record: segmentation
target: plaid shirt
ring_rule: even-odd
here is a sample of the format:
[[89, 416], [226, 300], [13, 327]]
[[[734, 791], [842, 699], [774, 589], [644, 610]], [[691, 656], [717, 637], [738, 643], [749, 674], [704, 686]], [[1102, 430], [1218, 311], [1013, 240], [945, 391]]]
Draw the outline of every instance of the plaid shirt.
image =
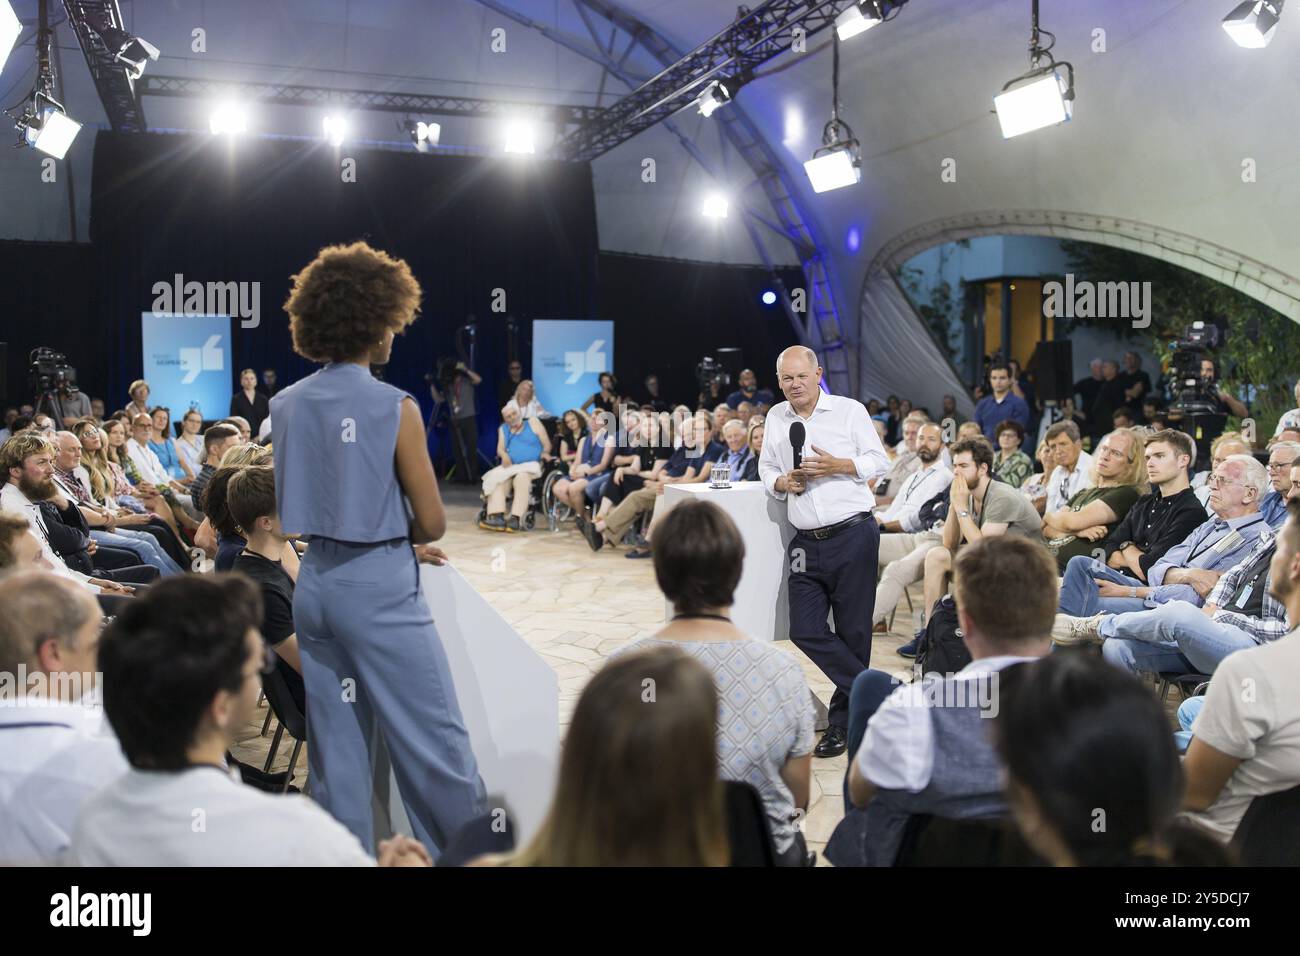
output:
[[1274, 550], [1277, 536], [1270, 531], [1265, 531], [1260, 536], [1250, 553], [1239, 563], [1224, 574], [1206, 599], [1206, 603], [1221, 608], [1212, 616], [1215, 622], [1233, 627], [1247, 634], [1258, 644], [1270, 642], [1288, 634], [1291, 629], [1284, 606], [1273, 597], [1269, 591], [1270, 576], [1266, 574], [1262, 585], [1263, 589], [1261, 617], [1255, 618], [1236, 611], [1223, 609], [1221, 605], [1232, 597], [1251, 565], [1265, 553]]

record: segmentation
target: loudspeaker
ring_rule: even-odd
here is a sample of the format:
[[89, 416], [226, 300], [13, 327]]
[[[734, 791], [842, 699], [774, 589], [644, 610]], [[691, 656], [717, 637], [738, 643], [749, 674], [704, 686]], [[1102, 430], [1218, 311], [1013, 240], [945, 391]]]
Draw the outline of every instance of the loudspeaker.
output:
[[1072, 343], [1068, 340], [1038, 341], [1028, 367], [1034, 374], [1038, 397], [1045, 401], [1061, 401], [1072, 396], [1073, 390], [1073, 376]]

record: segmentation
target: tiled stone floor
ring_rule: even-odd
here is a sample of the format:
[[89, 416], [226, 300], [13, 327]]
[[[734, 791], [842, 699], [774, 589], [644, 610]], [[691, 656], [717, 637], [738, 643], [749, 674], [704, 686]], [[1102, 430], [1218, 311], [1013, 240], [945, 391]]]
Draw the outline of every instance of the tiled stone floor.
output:
[[[485, 532], [476, 527], [477, 495], [462, 486], [444, 486], [450, 529], [441, 545], [455, 565], [558, 674], [560, 689], [560, 719], [563, 734], [583, 686], [612, 650], [663, 625], [664, 601], [656, 586], [650, 562], [625, 560], [623, 552], [606, 549], [594, 554], [571, 524], [553, 534], [540, 525], [532, 532], [513, 534]], [[820, 852], [842, 813], [842, 788], [846, 757], [814, 759], [810, 806], [805, 823], [805, 835], [811, 849]], [[893, 652], [910, 636], [912, 616], [904, 600], [891, 633], [875, 636], [871, 666], [893, 671], [907, 664]], [[265, 704], [257, 719], [245, 728], [234, 751], [238, 758], [261, 767], [265, 759], [275, 724], [264, 738], [260, 734]], [[833, 686], [799, 650], [787, 642], [781, 646], [800, 661], [812, 689], [824, 701], [828, 701]], [[293, 743], [287, 739], [281, 743], [273, 769], [285, 769]], [[306, 777], [306, 747], [298, 759], [295, 782], [300, 787]], [[913, 601], [920, 605], [920, 584], [913, 586]]]

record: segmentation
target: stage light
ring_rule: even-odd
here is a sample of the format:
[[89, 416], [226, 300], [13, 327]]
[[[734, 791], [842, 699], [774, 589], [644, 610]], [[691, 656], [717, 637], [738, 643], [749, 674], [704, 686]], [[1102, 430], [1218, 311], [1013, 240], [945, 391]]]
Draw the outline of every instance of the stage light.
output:
[[148, 62], [157, 60], [160, 55], [159, 49], [141, 38], [132, 35], [121, 29], [114, 27], [106, 27], [96, 31], [108, 52], [125, 67], [129, 76], [133, 79], [138, 79], [143, 73]]
[[326, 115], [323, 120], [323, 132], [326, 140], [336, 147], [340, 147], [347, 137], [349, 132], [347, 120], [343, 116]]
[[248, 128], [248, 115], [246, 109], [238, 103], [224, 102], [216, 106], [210, 117], [210, 129], [213, 135], [229, 134], [234, 135], [246, 133]]
[[876, 26], [883, 22], [884, 17], [877, 4], [868, 0], [867, 2], [856, 3], [842, 12], [835, 20], [835, 27], [840, 40], [847, 40]]
[[414, 124], [410, 131], [413, 143], [418, 151], [425, 152], [439, 144], [440, 138], [440, 123], [426, 123], [421, 121]]
[[1246, 0], [1232, 10], [1222, 21], [1223, 28], [1239, 46], [1250, 48], [1264, 48], [1271, 42], [1280, 18], [1284, 0]]
[[730, 78], [720, 78], [709, 83], [695, 101], [698, 110], [703, 116], [708, 117], [719, 108], [732, 101], [735, 91], [735, 85]]
[[0, 70], [2, 70], [22, 30], [22, 25], [8, 0], [0, 0]]
[[[1072, 65], [1066, 61], [1056, 62], [1050, 52], [1056, 41], [1055, 35], [1039, 27], [1038, 0], [1033, 0], [1029, 70], [1007, 82], [994, 98], [994, 105], [1004, 138], [1010, 138], [1038, 129], [1067, 122], [1072, 118], [1074, 95], [1074, 77]], [[1041, 35], [1047, 35], [1052, 41], [1044, 47], [1041, 42]]]
[[536, 132], [533, 124], [526, 121], [512, 121], [506, 126], [504, 136], [504, 151], [510, 153], [531, 154], [535, 153], [535, 144]]
[[25, 135], [29, 145], [57, 159], [63, 159], [67, 151], [81, 128], [81, 124], [67, 117], [60, 107], [49, 106], [41, 111], [39, 119], [34, 119], [26, 126]]
[[820, 193], [856, 184], [861, 180], [860, 160], [857, 155], [856, 140], [851, 144], [839, 144], [818, 150], [811, 159], [803, 164], [815, 193]]
[[771, 290], [765, 290], [761, 296], [762, 303], [767, 306], [771, 306], [775, 304], [777, 300], [777, 296], [775, 292]]
[[726, 196], [720, 193], [712, 193], [706, 197], [701, 209], [702, 215], [707, 218], [722, 219], [728, 217], [729, 202]]
[[839, 38], [838, 34], [832, 38], [833, 51], [832, 60], [832, 108], [830, 121], [823, 127], [822, 140], [823, 146], [815, 151], [812, 158], [803, 164], [815, 193], [820, 193], [856, 184], [861, 180], [859, 144], [848, 125], [839, 119], [838, 110]]
[[861, 234], [860, 229], [856, 226], [851, 226], [848, 231], [845, 238], [845, 244], [846, 250], [850, 253], [855, 253], [859, 251], [861, 243]]

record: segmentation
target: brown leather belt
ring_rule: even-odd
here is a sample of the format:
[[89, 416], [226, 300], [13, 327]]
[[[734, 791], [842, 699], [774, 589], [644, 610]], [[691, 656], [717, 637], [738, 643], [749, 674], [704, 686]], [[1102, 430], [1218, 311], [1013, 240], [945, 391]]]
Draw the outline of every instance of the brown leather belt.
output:
[[819, 540], [826, 540], [845, 530], [860, 524], [872, 518], [872, 512], [868, 511], [859, 513], [834, 524], [818, 528], [797, 531], [797, 535], [809, 537]]

